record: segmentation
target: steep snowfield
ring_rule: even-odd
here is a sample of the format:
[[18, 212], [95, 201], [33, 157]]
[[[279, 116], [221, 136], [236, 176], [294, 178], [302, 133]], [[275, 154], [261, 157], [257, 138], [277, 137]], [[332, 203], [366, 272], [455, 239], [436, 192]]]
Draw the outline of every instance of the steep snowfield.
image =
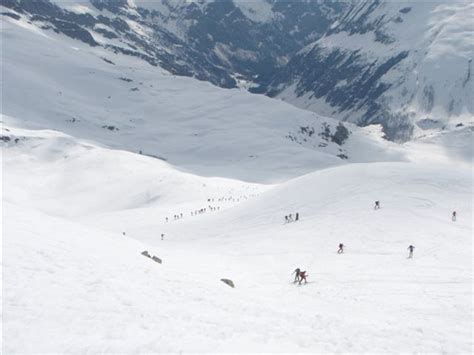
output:
[[[275, 186], [263, 186], [222, 179], [204, 178], [178, 172], [159, 160], [87, 144], [51, 131], [28, 131], [8, 127], [5, 133], [22, 139], [8, 142], [3, 148], [3, 348], [5, 353], [72, 352], [222, 352], [226, 351], [405, 352], [469, 353], [471, 348], [472, 254], [472, 180], [470, 167], [428, 163], [387, 163], [353, 164], [312, 173]], [[308, 271], [310, 284], [302, 286], [292, 285], [290, 272], [298, 266]], [[221, 210], [191, 217], [190, 212], [208, 205], [207, 198], [214, 198]], [[301, 221], [284, 225], [282, 216], [299, 211]], [[140, 254], [144, 249], [164, 260], [160, 265]], [[163, 217], [183, 212], [183, 219], [166, 223]], [[415, 245], [415, 259], [406, 259], [408, 244]], [[337, 243], [347, 244], [346, 255], [336, 255]], [[236, 283], [235, 290], [218, 281], [228, 277]], [[382, 209], [373, 211], [373, 200], [381, 199]], [[450, 221], [451, 210], [458, 210], [458, 222]], [[218, 202], [220, 197], [232, 197], [236, 201]]]
[[[472, 131], [466, 125], [401, 147], [382, 140], [379, 127], [351, 128], [352, 133], [342, 147], [317, 135], [324, 122], [334, 129], [336, 122], [270, 99], [234, 90], [224, 90], [191, 79], [177, 78], [134, 59], [87, 46], [19, 20], [2, 20], [2, 270], [2, 353], [128, 353], [236, 352], [471, 353], [472, 341]], [[309, 272], [309, 284], [293, 285], [291, 273], [297, 266]], [[284, 225], [284, 215], [300, 213], [300, 221]], [[144, 249], [164, 260], [161, 265], [140, 254]], [[414, 259], [406, 259], [410, 243], [416, 247]], [[345, 255], [335, 253], [340, 241], [347, 246]], [[315, 133], [302, 135], [300, 128], [315, 126]], [[232, 278], [236, 286], [233, 290], [219, 279]], [[381, 200], [382, 209], [374, 211], [374, 200]], [[458, 221], [451, 221], [452, 210], [458, 211]], [[342, 152], [350, 157], [346, 161], [336, 156]]]

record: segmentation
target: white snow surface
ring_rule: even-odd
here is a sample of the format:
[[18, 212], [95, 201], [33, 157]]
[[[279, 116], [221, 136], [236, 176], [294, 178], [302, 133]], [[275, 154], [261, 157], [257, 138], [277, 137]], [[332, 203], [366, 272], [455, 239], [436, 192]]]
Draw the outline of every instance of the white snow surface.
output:
[[[333, 121], [276, 101], [235, 90], [225, 90], [187, 78], [179, 78], [139, 61], [93, 48], [13, 19], [3, 19], [2, 24], [2, 300], [2, 350], [4, 354], [73, 353], [225, 353], [229, 352], [396, 353], [472, 353], [472, 131], [466, 127], [401, 146], [381, 140], [379, 127], [351, 128], [353, 133], [343, 148], [350, 157], [347, 162], [337, 158], [338, 146], [318, 147], [320, 140], [296, 143], [285, 137], [301, 126]], [[308, 285], [294, 285], [291, 272], [297, 267], [308, 271]], [[164, 260], [161, 265], [140, 254], [144, 249]], [[300, 221], [284, 224], [284, 215], [300, 213]], [[335, 253], [340, 241], [347, 245], [344, 255]], [[410, 243], [416, 247], [413, 259], [406, 259]], [[231, 289], [219, 279], [232, 278], [236, 287]], [[381, 200], [382, 209], [373, 210], [374, 200]], [[453, 209], [459, 213], [456, 223], [450, 219]], [[206, 214], [193, 212], [207, 207]], [[183, 213], [183, 218], [176, 220], [172, 216]], [[103, 124], [120, 130], [103, 129]], [[168, 161], [145, 155], [159, 155]]]

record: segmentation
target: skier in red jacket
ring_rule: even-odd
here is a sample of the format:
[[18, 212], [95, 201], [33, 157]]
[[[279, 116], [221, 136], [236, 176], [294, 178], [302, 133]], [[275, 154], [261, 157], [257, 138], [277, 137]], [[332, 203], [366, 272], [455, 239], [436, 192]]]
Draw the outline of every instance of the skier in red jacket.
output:
[[299, 276], [299, 285], [301, 285], [301, 283], [304, 279], [305, 284], [307, 283], [307, 279], [305, 278], [307, 278], [306, 271], [300, 271]]

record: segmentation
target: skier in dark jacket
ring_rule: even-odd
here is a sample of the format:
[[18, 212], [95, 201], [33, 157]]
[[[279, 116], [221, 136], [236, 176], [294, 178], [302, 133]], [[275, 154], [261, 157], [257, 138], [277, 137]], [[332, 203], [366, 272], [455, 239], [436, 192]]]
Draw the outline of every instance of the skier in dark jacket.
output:
[[299, 219], [299, 213], [296, 213], [295, 217], [295, 221], [298, 221]]
[[299, 282], [300, 272], [301, 272], [299, 268], [298, 268], [291, 274], [295, 274], [295, 276], [294, 283]]
[[344, 252], [343, 247], [344, 249], [344, 244], [342, 243], [340, 243], [338, 247], [339, 247], [338, 251], [337, 252], [338, 254], [342, 254]]
[[407, 249], [409, 250], [409, 254], [408, 258], [412, 258], [413, 256], [413, 252], [415, 247], [412, 245], [410, 245]]
[[380, 201], [375, 201], [375, 205], [374, 207], [375, 211], [376, 209], [380, 209]]
[[456, 221], [457, 213], [456, 211], [453, 211], [452, 216], [452, 221]]

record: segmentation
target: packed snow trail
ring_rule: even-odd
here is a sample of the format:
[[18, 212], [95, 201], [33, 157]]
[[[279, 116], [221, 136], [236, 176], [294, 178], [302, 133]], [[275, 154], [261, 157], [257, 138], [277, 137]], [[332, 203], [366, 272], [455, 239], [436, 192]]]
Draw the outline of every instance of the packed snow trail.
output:
[[[205, 178], [179, 172], [163, 162], [136, 154], [105, 149], [55, 132], [18, 130], [10, 126], [8, 134], [26, 137], [21, 141], [3, 146], [4, 191], [3, 284], [3, 349], [5, 353], [31, 352], [225, 352], [229, 351], [346, 352], [469, 352], [471, 348], [472, 250], [472, 171], [458, 166], [426, 163], [388, 163], [356, 164], [323, 170], [270, 187], [230, 180]], [[241, 195], [250, 189], [259, 195], [217, 212], [166, 223], [162, 217], [184, 203], [199, 205], [211, 195]], [[308, 285], [293, 285], [291, 272], [297, 267], [308, 272]], [[289, 211], [300, 212], [300, 221], [283, 225], [283, 217]], [[164, 260], [160, 265], [139, 254], [145, 249]], [[221, 277], [234, 280], [235, 290], [220, 281]], [[337, 247], [341, 241], [347, 246], [344, 254], [337, 255]], [[407, 259], [410, 243], [416, 247], [413, 259]], [[458, 210], [458, 221], [451, 222], [451, 210]], [[374, 211], [373, 202], [379, 198], [382, 209]], [[149, 194], [159, 199], [137, 198]]]

